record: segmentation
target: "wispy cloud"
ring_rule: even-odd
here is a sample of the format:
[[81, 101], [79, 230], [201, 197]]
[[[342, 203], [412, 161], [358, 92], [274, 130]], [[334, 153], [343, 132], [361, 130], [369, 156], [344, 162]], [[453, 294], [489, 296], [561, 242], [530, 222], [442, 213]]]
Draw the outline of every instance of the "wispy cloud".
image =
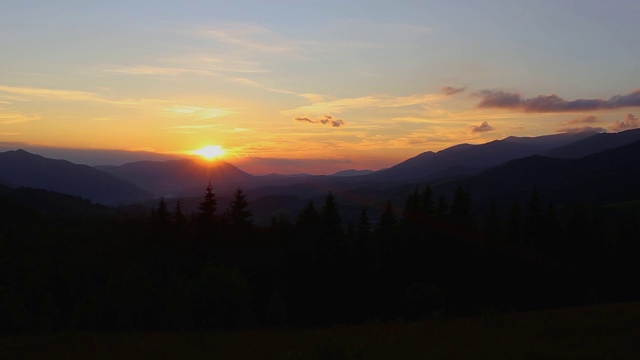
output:
[[492, 131], [495, 129], [486, 121], [485, 121], [479, 126], [473, 126], [472, 128], [472, 132], [474, 133], [487, 132]]
[[340, 127], [346, 124], [345, 123], [342, 119], [335, 118], [329, 115], [325, 115], [322, 117], [317, 119], [313, 119], [306, 117], [295, 117], [294, 120], [301, 122], [305, 122], [315, 124], [322, 124], [324, 125], [329, 124], [333, 127]]
[[207, 119], [219, 117], [231, 114], [235, 112], [233, 109], [223, 108], [207, 108], [196, 106], [189, 106], [177, 105], [164, 110], [170, 114], [182, 116], [187, 116], [202, 120]]
[[455, 94], [460, 93], [466, 90], [466, 87], [461, 87], [457, 88], [449, 86], [448, 86], [441, 88], [441, 93], [444, 95], [450, 96]]
[[309, 96], [301, 95], [310, 99], [312, 104], [284, 111], [285, 114], [312, 114], [316, 115], [330, 113], [340, 113], [351, 109], [374, 108], [393, 108], [420, 105], [426, 105], [432, 102], [437, 102], [443, 100], [446, 96], [439, 94], [415, 94], [407, 96], [374, 96], [374, 95], [352, 98], [348, 98], [329, 100], [324, 100], [321, 96], [315, 95]]
[[90, 92], [71, 90], [48, 89], [44, 88], [20, 87], [0, 85], [0, 92], [4, 92], [24, 96], [42, 98], [53, 100], [85, 101], [101, 101], [103, 100], [94, 93]]
[[104, 69], [105, 72], [111, 73], [115, 73], [131, 75], [179, 75], [187, 73], [194, 72], [202, 74], [202, 71], [197, 71], [193, 69], [180, 68], [170, 67], [165, 67], [142, 65], [137, 66], [115, 66]]
[[166, 127], [169, 129], [202, 129], [215, 127], [213, 125], [209, 124], [205, 125], [185, 125]]
[[108, 121], [112, 121], [116, 119], [115, 118], [110, 116], [104, 116], [100, 117], [96, 117], [92, 118], [93, 121], [104, 122]]
[[579, 117], [570, 120], [566, 122], [558, 129], [555, 131], [562, 133], [578, 133], [587, 131], [604, 132], [607, 130], [600, 126], [595, 126], [598, 124], [603, 124], [604, 120], [592, 115], [587, 116]]
[[265, 27], [250, 24], [240, 23], [226, 23], [215, 27], [201, 28], [196, 32], [201, 35], [213, 39], [217, 41], [234, 47], [236, 51], [255, 53], [278, 54], [288, 53], [293, 54], [297, 53], [298, 48], [295, 42]]
[[527, 99], [522, 97], [519, 93], [500, 91], [483, 90], [472, 95], [482, 98], [476, 107], [483, 108], [491, 108], [517, 110], [527, 112], [535, 113], [587, 111], [624, 108], [625, 107], [635, 107], [640, 106], [640, 90], [636, 90], [626, 95], [616, 95], [608, 99], [580, 99], [568, 101], [555, 94], [549, 95], [540, 95], [536, 97]]
[[22, 123], [38, 120], [42, 117], [38, 114], [26, 114], [21, 112], [0, 108], [0, 124], [6, 124], [4, 125]]
[[640, 120], [636, 115], [630, 113], [626, 115], [624, 120], [620, 121], [616, 120], [614, 124], [610, 129], [613, 131], [621, 131], [631, 129], [640, 128]]
[[603, 120], [595, 116], [591, 115], [587, 116], [581, 117], [578, 117], [569, 121], [565, 124], [592, 124], [599, 123], [603, 122]]
[[239, 84], [252, 87], [263, 89], [270, 92], [281, 94], [292, 95], [305, 98], [307, 97], [303, 94], [299, 94], [293, 91], [281, 89], [270, 87], [261, 83], [257, 81], [245, 78], [239, 77], [230, 77], [228, 79]]
[[13, 100], [27, 101], [34, 99], [42, 99], [52, 101], [64, 101], [93, 102], [104, 103], [128, 107], [147, 107], [153, 105], [157, 105], [167, 102], [163, 100], [153, 99], [110, 99], [102, 96], [97, 93], [84, 91], [41, 88], [8, 86], [0, 85], [0, 92], [9, 93], [17, 96]]

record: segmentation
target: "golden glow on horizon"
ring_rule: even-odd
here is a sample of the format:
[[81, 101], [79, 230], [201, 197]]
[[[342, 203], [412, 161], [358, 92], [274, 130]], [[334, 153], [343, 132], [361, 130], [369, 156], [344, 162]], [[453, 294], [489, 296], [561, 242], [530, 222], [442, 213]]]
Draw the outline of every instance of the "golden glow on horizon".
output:
[[200, 156], [206, 160], [211, 161], [217, 158], [224, 156], [227, 152], [219, 145], [209, 145], [211, 146], [206, 146], [200, 149], [192, 151], [189, 153]]

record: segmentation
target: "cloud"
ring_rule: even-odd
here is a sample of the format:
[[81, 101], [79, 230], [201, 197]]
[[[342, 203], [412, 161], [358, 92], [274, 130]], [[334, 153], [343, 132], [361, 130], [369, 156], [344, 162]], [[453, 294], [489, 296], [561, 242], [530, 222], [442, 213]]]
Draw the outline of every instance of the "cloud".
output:
[[579, 117], [578, 117], [567, 122], [566, 124], [591, 124], [604, 122], [602, 120], [595, 116], [589, 115], [591, 116]]
[[477, 108], [494, 108], [516, 110], [532, 113], [548, 113], [559, 112], [588, 111], [640, 106], [640, 90], [636, 90], [626, 95], [616, 95], [608, 99], [580, 99], [568, 101], [554, 94], [550, 95], [540, 95], [533, 98], [525, 99], [518, 93], [499, 91], [484, 90], [471, 95], [482, 98]]
[[473, 133], [484, 132], [493, 131], [494, 129], [493, 127], [489, 125], [487, 121], [484, 121], [480, 126], [476, 126], [472, 127], [472, 131]]
[[332, 116], [328, 115], [324, 115], [324, 116], [318, 119], [312, 119], [308, 117], [295, 117], [294, 120], [301, 122], [306, 122], [314, 124], [325, 124], [323, 125], [329, 124], [333, 127], [340, 127], [346, 124], [342, 119], [334, 118]]
[[132, 75], [179, 75], [190, 72], [195, 72], [201, 74], [204, 72], [202, 71], [195, 71], [191, 69], [169, 67], [147, 66], [142, 65], [140, 66], [118, 66], [109, 68], [104, 70], [105, 72]]
[[6, 86], [0, 84], [0, 92], [10, 93], [18, 96], [13, 98], [14, 100], [25, 101], [30, 98], [38, 98], [48, 100], [90, 102], [96, 102], [129, 107], [145, 107], [151, 105], [159, 104], [164, 102], [163, 100], [151, 99], [110, 99], [102, 97], [98, 93], [73, 90], [65, 90], [41, 88]]
[[200, 34], [236, 48], [238, 50], [253, 53], [267, 53], [271, 54], [278, 53], [296, 53], [298, 46], [297, 42], [286, 38], [279, 34], [265, 27], [255, 25], [239, 23], [226, 23], [215, 27], [201, 29]]
[[71, 90], [63, 90], [39, 88], [6, 86], [0, 85], [0, 92], [4, 92], [32, 97], [36, 97], [48, 99], [79, 101], [98, 101], [102, 100], [95, 93]]
[[0, 108], [0, 124], [4, 125], [21, 123], [39, 120], [42, 118], [39, 114], [28, 114], [16, 111], [13, 111], [2, 108]]
[[200, 129], [211, 128], [214, 126], [210, 124], [206, 124], [208, 125], [184, 125], [168, 127], [168, 129]]
[[565, 126], [558, 129], [557, 132], [562, 133], [572, 133], [570, 134], [585, 132], [606, 132], [606, 129], [601, 127], [584, 126], [578, 127]]
[[322, 96], [315, 94], [301, 94], [312, 102], [310, 105], [302, 106], [294, 109], [282, 111], [286, 114], [291, 115], [302, 113], [311, 114], [334, 113], [339, 113], [353, 109], [374, 108], [396, 108], [420, 105], [427, 105], [430, 103], [441, 101], [446, 97], [441, 94], [416, 94], [405, 96], [380, 96], [372, 95], [353, 98], [346, 98], [330, 100], [325, 100]]
[[460, 93], [466, 90], [466, 87], [456, 88], [450, 86], [446, 86], [446, 87], [441, 88], [441, 92], [443, 95], [450, 96], [455, 94]]
[[616, 120], [614, 125], [609, 128], [613, 131], [621, 131], [631, 129], [640, 128], [640, 119], [636, 116], [630, 113], [625, 116], [625, 119], [621, 122], [617, 120]]
[[174, 106], [166, 109], [164, 109], [170, 113], [175, 114], [182, 116], [191, 116], [201, 120], [206, 119], [224, 116], [234, 113], [233, 109], [221, 108], [205, 108], [197, 106]]
[[606, 132], [605, 128], [598, 126], [594, 126], [598, 124], [604, 123], [604, 120], [592, 115], [588, 115], [590, 116], [577, 117], [566, 122], [565, 121], [559, 129], [555, 130], [560, 133], [569, 133], [592, 132]]

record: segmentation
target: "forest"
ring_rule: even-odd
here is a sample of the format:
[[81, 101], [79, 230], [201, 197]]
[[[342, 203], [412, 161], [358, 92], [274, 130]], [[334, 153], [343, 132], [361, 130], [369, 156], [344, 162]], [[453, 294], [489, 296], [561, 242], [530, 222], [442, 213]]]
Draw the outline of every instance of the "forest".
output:
[[151, 212], [142, 216], [122, 209], [103, 206], [73, 196], [27, 188], [0, 188], [0, 328], [1, 332], [154, 330], [170, 331], [253, 328], [308, 327], [400, 320], [415, 320], [524, 311], [640, 299], [636, 276], [639, 272], [640, 204], [634, 202], [605, 205], [577, 200], [569, 205], [555, 206], [553, 199], [542, 198], [534, 187], [528, 200], [503, 209], [493, 205], [478, 212], [471, 193], [461, 186], [449, 194], [435, 194], [427, 183], [407, 194], [404, 208], [394, 208], [391, 201], [381, 205], [380, 216], [372, 219], [364, 206], [356, 221], [343, 219], [340, 199], [330, 191], [321, 203], [309, 202], [294, 218], [275, 216], [269, 224], [256, 224], [247, 195], [239, 187], [227, 208], [219, 208], [215, 189], [207, 184], [197, 211], [186, 214], [178, 200], [173, 207], [160, 198]]

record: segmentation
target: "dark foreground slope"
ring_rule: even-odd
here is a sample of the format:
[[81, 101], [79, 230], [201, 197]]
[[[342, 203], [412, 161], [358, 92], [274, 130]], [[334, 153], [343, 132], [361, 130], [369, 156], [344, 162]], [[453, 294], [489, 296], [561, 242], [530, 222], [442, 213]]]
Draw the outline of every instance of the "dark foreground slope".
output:
[[201, 359], [397, 359], [623, 359], [637, 359], [640, 355], [640, 327], [640, 303], [622, 303], [620, 304], [599, 305], [515, 314], [505, 314], [490, 310], [482, 317], [407, 322], [373, 323], [355, 326], [340, 326], [312, 329], [240, 330], [221, 332], [179, 333], [164, 332], [90, 333], [66, 333], [8, 336], [0, 339], [0, 357], [27, 359], [66, 359], [70, 358], [115, 359], [178, 358]]

